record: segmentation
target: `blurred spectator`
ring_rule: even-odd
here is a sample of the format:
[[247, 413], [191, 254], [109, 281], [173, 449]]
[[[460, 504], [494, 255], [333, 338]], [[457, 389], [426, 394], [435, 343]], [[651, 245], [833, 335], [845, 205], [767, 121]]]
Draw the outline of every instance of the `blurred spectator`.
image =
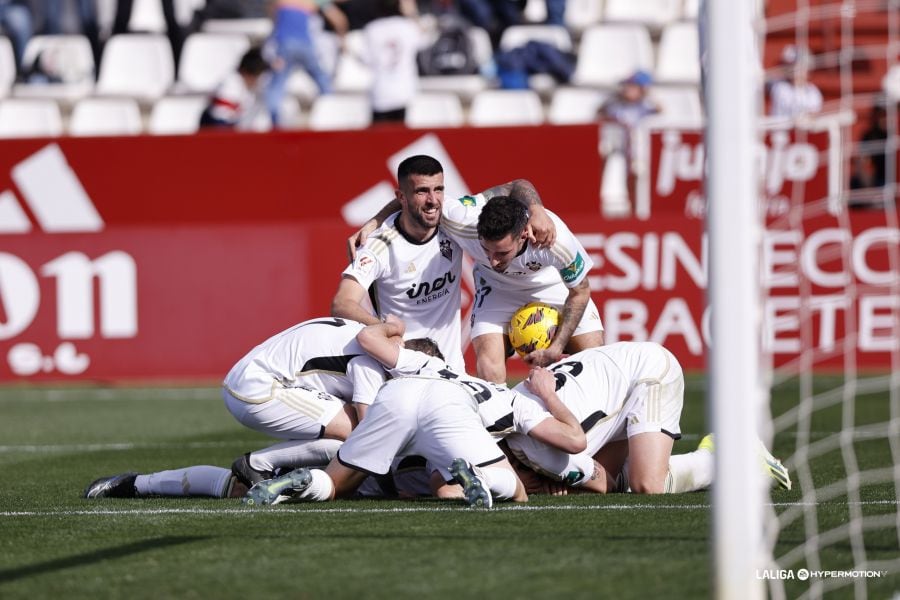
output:
[[460, 17], [451, 13], [445, 13], [438, 18], [437, 29], [437, 37], [431, 45], [419, 53], [418, 59], [419, 73], [426, 76], [451, 75], [466, 75], [478, 73], [479, 68], [474, 53], [473, 45], [468, 34], [469, 25]]
[[236, 71], [230, 74], [226, 78], [217, 88], [211, 97], [208, 105], [201, 115], [200, 126], [243, 129], [251, 128], [252, 120], [265, 108], [261, 98], [262, 79], [269, 67], [259, 48], [252, 48], [243, 55]]
[[823, 105], [823, 97], [817, 86], [808, 80], [809, 69], [811, 63], [808, 51], [789, 44], [783, 51], [781, 61], [784, 72], [784, 78], [771, 83], [769, 88], [770, 114], [777, 117], [787, 117], [791, 118], [820, 112]]
[[541, 73], [551, 75], [559, 85], [568, 83], [574, 71], [575, 63], [574, 56], [564, 53], [554, 45], [539, 41], [531, 40], [522, 46], [505, 51], [496, 53], [495, 59], [500, 86], [504, 89], [525, 89], [529, 87], [528, 76]]
[[546, 24], [565, 26], [565, 21], [564, 16], [565, 14], [566, 0], [546, 0], [546, 10], [547, 14], [546, 19]]
[[370, 95], [373, 113], [373, 123], [386, 122], [404, 122], [407, 106], [416, 93], [418, 86], [417, 54], [421, 45], [422, 37], [420, 28], [414, 17], [416, 8], [414, 3], [403, 0], [376, 0], [377, 17], [363, 28], [368, 55], [364, 60], [371, 67], [374, 79]]
[[[76, 13], [79, 20], [79, 33], [84, 35], [89, 40], [96, 66], [100, 64], [101, 52], [101, 45], [95, 0], [74, 0], [77, 9]], [[63, 9], [63, 0], [41, 0], [41, 9], [43, 13], [43, 22], [42, 33], [52, 35], [63, 33], [62, 21]]]
[[15, 0], [0, 0], [0, 30], [10, 39], [13, 49], [19, 79], [23, 76], [26, 66], [23, 62], [25, 48], [33, 32], [33, 21], [31, 9], [25, 3]]
[[[174, 0], [161, 0], [167, 35], [171, 44], [175, 67], [177, 72], [182, 47], [187, 34], [176, 19]], [[112, 30], [112, 34], [121, 34], [130, 32], [130, 22], [134, 0], [117, 0], [115, 17]]]
[[197, 31], [201, 30], [203, 23], [210, 19], [238, 19], [269, 18], [268, 0], [206, 0], [202, 7], [195, 11], [189, 31]]
[[315, 82], [321, 94], [329, 94], [332, 90], [331, 79], [319, 63], [310, 28], [310, 21], [319, 13], [329, 22], [339, 36], [343, 36], [348, 27], [346, 16], [329, 0], [277, 0], [275, 7], [274, 24], [271, 36], [267, 43], [267, 51], [270, 55], [273, 73], [266, 92], [266, 102], [272, 118], [273, 125], [278, 126], [281, 101], [284, 97], [286, 84], [291, 72], [298, 67], [303, 68]]
[[624, 215], [630, 210], [630, 198], [634, 198], [635, 190], [635, 166], [633, 162], [631, 143], [631, 131], [646, 117], [660, 112], [659, 106], [647, 96], [648, 88], [652, 83], [652, 77], [645, 71], [639, 70], [620, 83], [619, 88], [599, 109], [599, 116], [601, 120], [601, 150], [605, 158], [602, 195], [605, 213]]
[[858, 155], [855, 159], [850, 184], [851, 189], [879, 188], [884, 186], [886, 182], [886, 163], [885, 146], [887, 138], [887, 115], [885, 107], [880, 105], [876, 105], [871, 109], [868, 127], [861, 136]]
[[460, 13], [474, 25], [485, 29], [490, 35], [494, 48], [498, 47], [503, 33], [509, 26], [518, 24], [522, 22], [525, 2], [520, 0], [458, 0], [457, 4], [459, 8]]

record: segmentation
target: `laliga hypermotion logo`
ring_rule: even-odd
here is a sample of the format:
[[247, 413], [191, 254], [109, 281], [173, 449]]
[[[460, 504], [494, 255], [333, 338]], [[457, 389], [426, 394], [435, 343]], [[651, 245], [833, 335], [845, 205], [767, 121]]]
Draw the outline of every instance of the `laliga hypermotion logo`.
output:
[[[96, 333], [95, 312], [99, 315], [99, 334], [101, 338], [131, 338], [137, 335], [137, 278], [135, 260], [128, 254], [117, 249], [94, 258], [76, 250], [68, 252], [34, 268], [19, 256], [0, 250], [0, 341], [27, 336], [27, 331], [38, 315], [41, 304], [41, 280], [51, 280], [55, 291], [57, 340], [41, 340], [44, 346], [55, 345], [51, 355], [45, 355], [41, 345], [25, 338], [11, 347], [7, 355], [7, 362], [13, 375], [24, 376], [56, 372], [68, 375], [82, 374], [90, 365], [90, 358], [77, 350], [73, 341], [94, 338]], [[0, 235], [28, 234], [36, 229], [46, 234], [95, 233], [103, 230], [104, 222], [57, 144], [51, 144], [17, 164], [11, 169], [11, 177], [22, 195], [22, 202], [12, 190], [0, 191]], [[24, 208], [29, 210], [34, 219], [33, 224]], [[95, 287], [99, 292], [99, 298], [95, 299]], [[95, 311], [95, 300], [100, 304]]]

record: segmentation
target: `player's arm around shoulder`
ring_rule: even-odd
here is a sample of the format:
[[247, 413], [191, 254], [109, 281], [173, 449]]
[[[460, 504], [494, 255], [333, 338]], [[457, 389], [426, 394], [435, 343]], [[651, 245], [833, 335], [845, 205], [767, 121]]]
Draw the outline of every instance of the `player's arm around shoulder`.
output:
[[568, 453], [575, 454], [585, 451], [586, 445], [586, 437], [581, 425], [573, 413], [564, 404], [556, 393], [556, 379], [552, 372], [542, 367], [532, 368], [526, 381], [526, 388], [542, 400], [553, 418], [545, 419], [530, 429], [528, 435], [538, 440]]
[[367, 354], [375, 359], [387, 368], [392, 369], [397, 366], [402, 346], [402, 337], [405, 332], [405, 324], [399, 319], [389, 314], [384, 321], [368, 325], [357, 334], [357, 341]]

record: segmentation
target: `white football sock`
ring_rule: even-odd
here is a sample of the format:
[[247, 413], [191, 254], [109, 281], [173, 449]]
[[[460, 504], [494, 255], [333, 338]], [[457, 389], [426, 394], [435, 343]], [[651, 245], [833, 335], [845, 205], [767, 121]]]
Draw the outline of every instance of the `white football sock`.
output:
[[508, 469], [496, 467], [485, 467], [481, 468], [482, 474], [487, 482], [488, 486], [493, 497], [497, 500], [508, 500], [515, 496], [517, 485], [517, 479], [515, 474]]
[[665, 493], [680, 493], [700, 490], [708, 488], [712, 482], [714, 470], [714, 463], [713, 454], [706, 450], [697, 450], [689, 453], [671, 456], [669, 462], [669, 472], [666, 479]]
[[334, 492], [334, 484], [330, 477], [323, 471], [319, 469], [311, 469], [312, 480], [308, 488], [298, 495], [297, 498], [319, 502], [325, 502], [331, 500]]
[[250, 466], [260, 471], [274, 471], [279, 468], [319, 467], [327, 465], [336, 454], [343, 441], [331, 439], [320, 439], [318, 440], [297, 440], [280, 443], [251, 453], [249, 459]]
[[232, 475], [230, 470], [219, 467], [205, 466], [193, 466], [180, 469], [162, 471], [145, 475], [138, 475], [134, 484], [138, 496], [205, 496], [219, 498], [227, 497]]

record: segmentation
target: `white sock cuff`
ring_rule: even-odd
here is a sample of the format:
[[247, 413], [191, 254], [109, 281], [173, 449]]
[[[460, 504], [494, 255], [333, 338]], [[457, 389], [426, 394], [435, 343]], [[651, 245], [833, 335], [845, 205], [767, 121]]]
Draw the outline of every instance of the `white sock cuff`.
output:
[[334, 492], [334, 484], [330, 477], [323, 471], [319, 469], [311, 469], [312, 482], [305, 492], [301, 493], [301, 498], [319, 502], [326, 502], [331, 500]]

